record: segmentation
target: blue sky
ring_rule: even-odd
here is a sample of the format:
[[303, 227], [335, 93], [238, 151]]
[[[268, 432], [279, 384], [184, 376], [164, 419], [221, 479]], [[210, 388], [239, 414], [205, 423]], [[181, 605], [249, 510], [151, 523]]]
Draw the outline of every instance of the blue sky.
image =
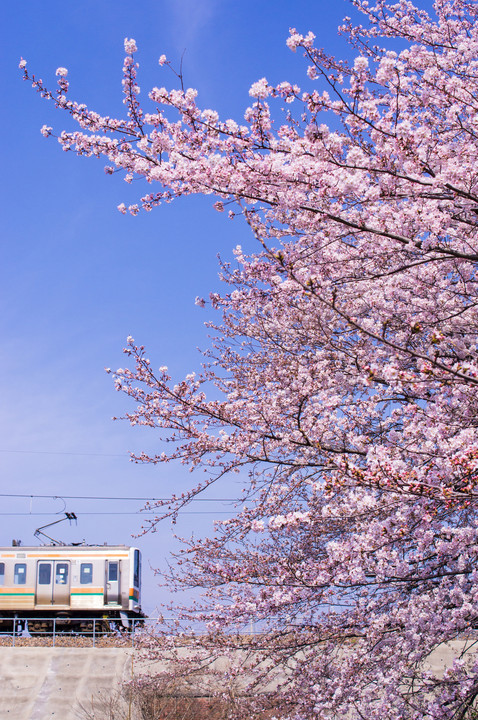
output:
[[[346, 51], [345, 41], [337, 36], [336, 27], [352, 9], [344, 0], [297, 0], [293, 2], [266, 0], [147, 0], [133, 5], [122, 0], [28, 0], [4, 4], [2, 12], [3, 27], [2, 188], [0, 394], [0, 493], [24, 495], [154, 497], [185, 489], [192, 479], [185, 467], [135, 465], [129, 462], [128, 451], [161, 450], [154, 434], [110, 419], [130, 409], [126, 397], [115, 392], [104, 368], [124, 365], [122, 348], [129, 334], [146, 347], [154, 365], [167, 365], [178, 378], [200, 364], [197, 346], [207, 347], [206, 312], [194, 306], [194, 298], [219, 288], [217, 254], [229, 258], [234, 245], [253, 246], [246, 227], [212, 210], [213, 198], [189, 198], [136, 218], [121, 216], [116, 205], [133, 202], [142, 194], [142, 185], [127, 186], [118, 175], [109, 178], [103, 171], [105, 163], [64, 154], [55, 139], [43, 139], [39, 130], [44, 123], [60, 132], [69, 122], [22, 81], [18, 65], [21, 56], [27, 59], [29, 69], [54, 88], [56, 67], [68, 67], [71, 97], [104, 114], [123, 114], [121, 79], [124, 37], [135, 38], [138, 45], [139, 79], [144, 98], [152, 85], [173, 84], [172, 74], [156, 62], [163, 52], [178, 66], [182, 53], [185, 85], [198, 88], [200, 105], [217, 109], [224, 116], [242, 119], [251, 83], [265, 75], [271, 82], [304, 80], [305, 61], [285, 46], [289, 26], [316, 33], [318, 44], [339, 55]], [[168, 597], [166, 590], [158, 590], [150, 567], [161, 565], [174, 543], [170, 526], [164, 523], [156, 533], [133, 541], [141, 526], [140, 501], [20, 498], [0, 497], [0, 545], [9, 545], [13, 537], [34, 545], [33, 531], [39, 526], [55, 520], [64, 509], [78, 513], [79, 525], [56, 530], [63, 540], [135, 544], [142, 549], [145, 569], [144, 606], [148, 613]], [[180, 517], [177, 533], [203, 532], [228, 510], [221, 502], [201, 502]], [[233, 484], [215, 489], [214, 497], [234, 496]]]

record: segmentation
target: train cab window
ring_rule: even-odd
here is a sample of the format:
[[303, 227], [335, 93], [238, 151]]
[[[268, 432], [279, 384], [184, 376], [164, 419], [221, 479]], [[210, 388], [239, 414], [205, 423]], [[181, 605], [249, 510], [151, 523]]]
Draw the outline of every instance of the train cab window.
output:
[[59, 585], [68, 583], [68, 563], [57, 563], [56, 565], [55, 580], [55, 584]]
[[108, 581], [111, 582], [116, 582], [118, 579], [118, 563], [116, 562], [109, 562], [108, 565]]
[[26, 584], [26, 563], [16, 563], [14, 567], [14, 585], [22, 585]]
[[4, 585], [5, 573], [5, 563], [1, 562], [0, 565], [0, 586]]
[[140, 586], [141, 565], [140, 558], [140, 554], [139, 550], [134, 550], [134, 587], [139, 588]]
[[49, 585], [51, 582], [51, 563], [39, 563], [38, 570], [38, 585]]
[[92, 584], [92, 563], [81, 563], [80, 568], [80, 584], [85, 585]]

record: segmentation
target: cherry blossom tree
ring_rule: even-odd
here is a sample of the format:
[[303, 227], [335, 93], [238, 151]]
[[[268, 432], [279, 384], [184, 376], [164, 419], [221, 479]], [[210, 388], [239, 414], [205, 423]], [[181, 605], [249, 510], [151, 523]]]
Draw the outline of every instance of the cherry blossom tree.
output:
[[[191, 193], [215, 195], [215, 209], [246, 220], [258, 242], [257, 252], [247, 255], [236, 247], [234, 260], [221, 266], [225, 292], [209, 297], [219, 316], [202, 369], [175, 383], [164, 366], [155, 371], [143, 348], [128, 340], [130, 367], [113, 373], [116, 386], [135, 401], [129, 422], [158, 429], [165, 451], [138, 460], [155, 463], [179, 460], [190, 468], [204, 470], [200, 481], [158, 509], [158, 517], [172, 516], [199, 493], [233, 473], [247, 478], [235, 516], [218, 524], [213, 537], [187, 542], [172, 573], [176, 585], [205, 588], [204, 602], [189, 615], [207, 621], [218, 642], [224, 627], [246, 627], [252, 618], [263, 631], [249, 644], [288, 672], [275, 696], [262, 695], [262, 704], [282, 702], [282, 712], [296, 718], [471, 718], [478, 691], [478, 664], [472, 647], [478, 612], [476, 499], [478, 495], [477, 385], [478, 137], [478, 6], [471, 0], [436, 0], [433, 17], [409, 2], [351, 0], [364, 17], [363, 27], [346, 19], [341, 29], [356, 52], [353, 63], [334, 59], [316, 47], [314, 35], [292, 30], [286, 44], [306, 57], [305, 87], [259, 79], [250, 89], [251, 101], [243, 121], [221, 120], [213, 110], [200, 110], [195, 90], [185, 89], [178, 74], [179, 89], [152, 88], [149, 108], [139, 103], [135, 40], [125, 40], [124, 89], [125, 119], [106, 118], [69, 99], [66, 68], [58, 68], [58, 90], [53, 94], [20, 63], [35, 88], [78, 121], [79, 131], [60, 133], [61, 147], [79, 155], [108, 157], [107, 171], [124, 170], [127, 182], [138, 176], [155, 185], [138, 203], [118, 210], [134, 214]], [[439, 644], [461, 639], [454, 663], [439, 674], [428, 660]], [[171, 63], [162, 55], [159, 64], [171, 71]], [[282, 117], [275, 105], [287, 107]]]

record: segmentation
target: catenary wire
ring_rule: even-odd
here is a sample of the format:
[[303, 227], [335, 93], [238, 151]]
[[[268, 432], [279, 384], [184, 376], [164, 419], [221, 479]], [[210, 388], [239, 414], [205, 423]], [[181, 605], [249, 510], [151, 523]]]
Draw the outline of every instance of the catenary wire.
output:
[[[169, 497], [156, 497], [150, 496], [146, 497], [124, 496], [110, 496], [76, 495], [52, 494], [43, 494], [27, 493], [23, 494], [13, 493], [0, 493], [0, 497], [44, 499], [67, 499], [90, 500], [113, 500], [130, 501], [175, 502]], [[226, 502], [233, 503], [238, 500], [235, 498], [192, 498], [189, 502]]]
[[[123, 515], [137, 515], [140, 517], [146, 517], [150, 516], [154, 517], [158, 515], [158, 513], [150, 512], [142, 512], [138, 511], [134, 512], [123, 512], [106, 511], [102, 512], [82, 512], [78, 515], [85, 516], [92, 516], [99, 515], [103, 516], [108, 515], [114, 516]], [[0, 512], [0, 516], [6, 516], [10, 517], [15, 516], [46, 516], [50, 517], [56, 513], [46, 512], [14, 512], [10, 513], [4, 512]], [[182, 515], [187, 514], [199, 515], [214, 514], [229, 514], [228, 511], [186, 511], [180, 510], [178, 513]]]
[[0, 449], [0, 453], [19, 454], [33, 454], [56, 455], [62, 455], [92, 457], [120, 457], [125, 458], [132, 454], [128, 452], [118, 453], [98, 453], [65, 451], [19, 450]]

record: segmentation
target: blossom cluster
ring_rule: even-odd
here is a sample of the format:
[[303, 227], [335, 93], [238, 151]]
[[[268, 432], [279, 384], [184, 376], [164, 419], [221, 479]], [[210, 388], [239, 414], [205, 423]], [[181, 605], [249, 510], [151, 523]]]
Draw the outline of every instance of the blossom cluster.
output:
[[[123, 77], [125, 119], [106, 118], [68, 99], [66, 75], [58, 69], [59, 89], [55, 95], [20, 66], [39, 92], [72, 115], [81, 129], [58, 136], [63, 149], [82, 155], [107, 157], [109, 171], [122, 170], [127, 181], [139, 176], [155, 187], [132, 206], [118, 205], [119, 212], [135, 214], [189, 194], [214, 195], [215, 209], [245, 218], [260, 245], [250, 256], [237, 247], [234, 262], [222, 264], [225, 291], [208, 299], [220, 318], [211, 328], [213, 343], [202, 372], [174, 381], [165, 365], [155, 371], [143, 348], [128, 339], [128, 366], [113, 373], [116, 387], [133, 399], [130, 423], [155, 428], [168, 450], [136, 458], [151, 463], [178, 461], [207, 471], [195, 486], [158, 506], [158, 517], [170, 517], [229, 473], [249, 473], [235, 516], [218, 523], [213, 537], [188, 542], [171, 577], [176, 586], [202, 586], [206, 593], [203, 605], [183, 612], [208, 623], [218, 644], [227, 643], [220, 630], [259, 622], [261, 639], [249, 641], [268, 668], [288, 666], [288, 681], [277, 696], [283, 710], [299, 718], [340, 717], [401, 720], [445, 720], [465, 716], [478, 694], [478, 665], [469, 645], [444, 675], [430, 671], [426, 659], [441, 643], [473, 636], [477, 625], [478, 371], [478, 6], [470, 0], [441, 0], [433, 18], [409, 2], [353, 0], [366, 19], [365, 26], [343, 25], [356, 54], [352, 64], [334, 59], [315, 47], [313, 34], [302, 35], [292, 28], [287, 45], [306, 56], [306, 87], [260, 79], [250, 88], [252, 103], [240, 122], [199, 106], [195, 89], [153, 87], [144, 106], [139, 103], [135, 41], [127, 38]], [[288, 103], [286, 120], [275, 123], [274, 102]]]

